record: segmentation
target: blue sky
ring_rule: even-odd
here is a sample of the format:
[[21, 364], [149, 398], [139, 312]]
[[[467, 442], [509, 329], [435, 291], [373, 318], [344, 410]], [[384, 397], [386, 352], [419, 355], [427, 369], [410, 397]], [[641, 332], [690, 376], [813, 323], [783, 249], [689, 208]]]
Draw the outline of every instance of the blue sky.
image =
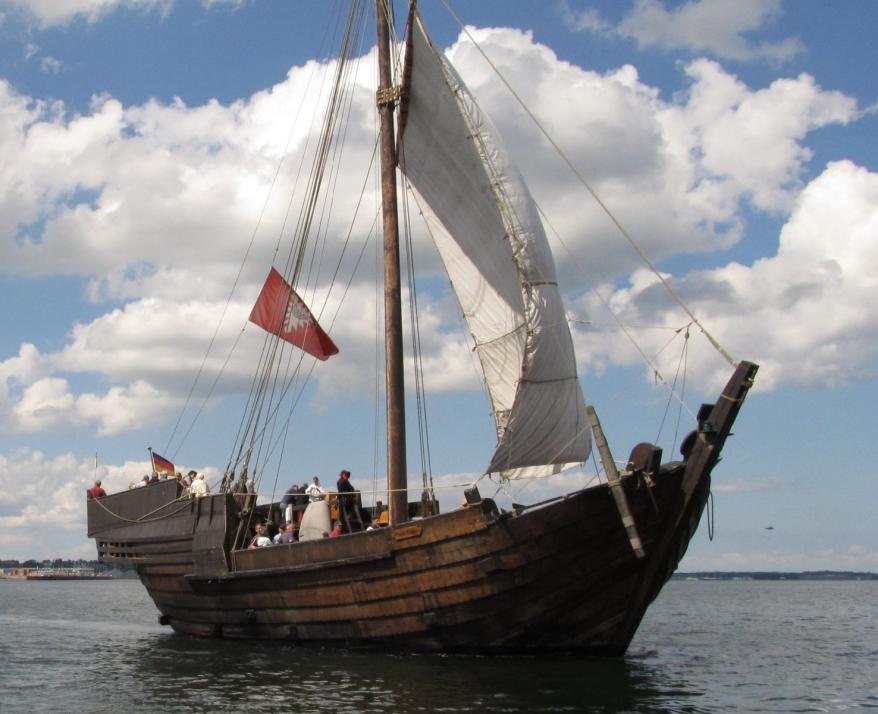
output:
[[[704, 324], [737, 357], [764, 365], [713, 481], [717, 535], [710, 543], [704, 522], [682, 566], [688, 569], [878, 569], [873, 406], [876, 396], [878, 225], [878, 157], [874, 34], [878, 5], [867, 0], [836, 3], [770, 1], [618, 2], [456, 1], [452, 7], [603, 199], [681, 292]], [[85, 537], [82, 494], [91, 481], [96, 451], [105, 484], [121, 489], [147, 469], [147, 445], [182, 465], [215, 474], [225, 463], [238, 420], [249, 364], [262, 342], [250, 328], [221, 388], [185, 442], [170, 436], [257, 221], [293, 119], [314, 109], [304, 84], [335, 55], [334, 1], [0, 0], [0, 473], [0, 557], [94, 555]], [[663, 349], [670, 332], [688, 321], [655, 291], [653, 279], [489, 73], [441, 2], [421, 2], [427, 25], [493, 119], [564, 242], [552, 244], [574, 329], [583, 391], [600, 415], [617, 459], [638, 441], [655, 439], [667, 400], [593, 293], [597, 288], [670, 378], [676, 369], [680, 339]], [[358, 486], [370, 485], [375, 457], [373, 344], [359, 330], [375, 299], [362, 272], [352, 287], [354, 308], [340, 311], [332, 333], [343, 353], [318, 369], [302, 403], [281, 482], [351, 468]], [[469, 483], [486, 464], [494, 444], [489, 411], [459, 318], [434, 254], [418, 233], [416, 250], [427, 273], [421, 307], [430, 317], [422, 339], [436, 357], [426, 365], [434, 477], [443, 485]], [[281, 209], [270, 207], [219, 338], [219, 355], [237, 336], [271, 259]], [[694, 412], [730, 371], [693, 327], [684, 400]], [[555, 482], [516, 486], [510, 495], [524, 502], [589, 482], [591, 465]], [[672, 455], [675, 412], [659, 440]], [[360, 180], [352, 175], [339, 189], [349, 197]], [[63, 534], [62, 542], [42, 538], [46, 525]], [[368, 88], [372, 72], [365, 59], [359, 80]], [[448, 488], [443, 503], [454, 506], [460, 490]], [[410, 473], [418, 472], [415, 447], [410, 448]]]

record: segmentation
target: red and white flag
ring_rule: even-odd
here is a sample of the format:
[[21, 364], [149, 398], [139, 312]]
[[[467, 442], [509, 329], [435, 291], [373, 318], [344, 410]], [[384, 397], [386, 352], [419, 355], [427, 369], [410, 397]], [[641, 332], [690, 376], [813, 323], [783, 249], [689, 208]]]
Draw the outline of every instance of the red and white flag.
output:
[[319, 325], [306, 305], [279, 273], [272, 267], [248, 320], [266, 330], [297, 346], [320, 360], [325, 360], [339, 351], [335, 344]]

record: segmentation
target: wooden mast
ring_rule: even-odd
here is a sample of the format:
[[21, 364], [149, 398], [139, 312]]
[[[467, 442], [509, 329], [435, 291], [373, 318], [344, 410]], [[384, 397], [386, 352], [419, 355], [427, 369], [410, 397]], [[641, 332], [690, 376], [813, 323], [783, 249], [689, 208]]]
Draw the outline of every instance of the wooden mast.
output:
[[385, 340], [386, 366], [387, 465], [389, 524], [401, 523], [407, 520], [407, 484], [402, 319], [399, 239], [393, 117], [395, 97], [392, 81], [389, 28], [387, 13], [388, 0], [376, 0], [379, 83], [377, 101], [380, 123], [380, 146], [384, 248]]

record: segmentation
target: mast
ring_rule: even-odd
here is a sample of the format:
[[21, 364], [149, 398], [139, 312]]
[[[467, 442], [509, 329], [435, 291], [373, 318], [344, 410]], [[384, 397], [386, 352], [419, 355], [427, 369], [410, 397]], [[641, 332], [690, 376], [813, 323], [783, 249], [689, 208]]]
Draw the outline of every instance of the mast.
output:
[[395, 150], [393, 118], [395, 95], [392, 82], [389, 29], [387, 13], [389, 0], [376, 0], [379, 82], [377, 102], [380, 121], [382, 202], [384, 246], [385, 340], [386, 366], [387, 464], [389, 519], [390, 525], [407, 521], [407, 485], [403, 353], [400, 265]]

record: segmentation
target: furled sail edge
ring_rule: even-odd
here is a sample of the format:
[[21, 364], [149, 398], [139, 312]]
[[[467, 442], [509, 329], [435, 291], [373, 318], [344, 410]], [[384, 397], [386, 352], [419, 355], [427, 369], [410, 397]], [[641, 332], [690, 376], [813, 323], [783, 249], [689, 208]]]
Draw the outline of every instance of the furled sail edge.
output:
[[[504, 153], [494, 131], [463, 84], [432, 43], [418, 18], [417, 31], [407, 45], [414, 54], [412, 75], [434, 85], [427, 91], [404, 92], [409, 102], [408, 131], [440, 150], [438, 161], [415, 149], [407, 136], [403, 169], [419, 195], [419, 202], [473, 334], [497, 422], [498, 444], [487, 472], [500, 472], [509, 477], [545, 475], [582, 462], [589, 455], [590, 443], [584, 404], [576, 373], [572, 344], [545, 234], [526, 186]], [[461, 184], [479, 189], [468, 192], [458, 187], [460, 169], [481, 175]], [[496, 271], [503, 263], [515, 265], [511, 282]], [[489, 195], [482, 205], [476, 205], [472, 193]], [[432, 56], [436, 67], [426, 71], [423, 58]], [[483, 213], [467, 215], [477, 209]]]

